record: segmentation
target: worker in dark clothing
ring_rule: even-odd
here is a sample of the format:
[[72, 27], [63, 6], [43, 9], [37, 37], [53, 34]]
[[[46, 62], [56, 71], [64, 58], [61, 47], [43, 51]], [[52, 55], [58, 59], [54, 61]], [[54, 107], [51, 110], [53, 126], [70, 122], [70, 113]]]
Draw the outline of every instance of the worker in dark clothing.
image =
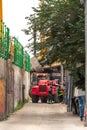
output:
[[56, 93], [54, 97], [54, 102], [56, 103], [60, 102], [58, 100], [58, 93], [59, 87], [57, 83], [54, 85], [56, 88]]
[[52, 90], [52, 86], [50, 86], [49, 90], [48, 99], [48, 103], [52, 103], [53, 99]]
[[61, 87], [60, 85], [58, 91], [58, 96], [59, 102], [63, 102], [64, 91]]

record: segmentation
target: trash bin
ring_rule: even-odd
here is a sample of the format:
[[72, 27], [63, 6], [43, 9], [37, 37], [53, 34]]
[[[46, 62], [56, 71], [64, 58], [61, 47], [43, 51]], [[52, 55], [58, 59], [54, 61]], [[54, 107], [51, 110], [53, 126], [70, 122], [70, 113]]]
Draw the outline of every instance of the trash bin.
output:
[[80, 116], [81, 121], [82, 121], [84, 116], [84, 112], [85, 100], [85, 96], [80, 96], [78, 97], [79, 103], [79, 110], [80, 114], [79, 112]]

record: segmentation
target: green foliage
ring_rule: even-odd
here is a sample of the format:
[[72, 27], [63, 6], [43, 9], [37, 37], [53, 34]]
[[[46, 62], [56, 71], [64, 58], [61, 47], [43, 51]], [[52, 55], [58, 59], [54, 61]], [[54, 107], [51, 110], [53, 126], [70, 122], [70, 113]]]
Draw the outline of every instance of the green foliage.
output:
[[29, 102], [29, 100], [27, 99], [25, 99], [24, 102], [20, 102], [19, 100], [19, 102], [15, 108], [14, 107], [14, 112], [21, 109], [24, 105], [24, 104]]
[[[81, 88], [84, 88], [85, 74], [84, 75], [85, 69], [84, 71], [85, 61], [85, 37], [84, 18], [84, 7], [82, 7], [79, 0], [73, 0], [75, 1], [70, 0], [66, 0], [68, 1], [66, 2], [59, 0], [44, 0], [44, 4], [43, 5], [38, 7], [39, 8], [33, 8], [33, 9], [35, 13], [36, 17], [27, 17], [28, 23], [28, 29], [25, 30], [25, 34], [27, 31], [27, 34], [32, 34], [32, 30], [33, 30], [35, 26], [35, 32], [40, 32], [46, 40], [43, 41], [43, 44], [40, 42], [37, 43], [35, 48], [37, 52], [39, 52], [44, 48], [48, 49], [47, 50], [45, 54], [46, 63], [49, 64], [53, 63], [55, 61], [59, 61], [63, 63], [65, 68], [66, 69], [70, 70], [74, 78], [74, 83]], [[35, 45], [31, 44], [33, 47], [32, 49], [34, 49], [34, 46]]]
[[19, 102], [15, 108], [14, 107], [14, 111], [16, 111], [22, 108], [24, 104], [23, 102]]

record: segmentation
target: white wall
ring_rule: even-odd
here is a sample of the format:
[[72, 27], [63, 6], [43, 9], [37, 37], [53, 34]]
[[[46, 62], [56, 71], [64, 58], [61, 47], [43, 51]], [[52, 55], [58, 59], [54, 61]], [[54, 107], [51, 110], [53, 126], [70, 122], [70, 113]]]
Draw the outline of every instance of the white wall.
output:
[[18, 103], [18, 102], [22, 100], [22, 80], [21, 69], [18, 67], [14, 65], [13, 64], [14, 74], [14, 108]]
[[4, 78], [6, 69], [5, 67], [6, 65], [6, 61], [1, 58], [0, 59], [0, 78]]
[[14, 65], [13, 64], [14, 74], [14, 107], [19, 103], [17, 102], [22, 101], [23, 97], [22, 96], [22, 85], [25, 85], [24, 94], [25, 98], [27, 99], [29, 96], [28, 91], [29, 93], [30, 81], [30, 72], [27, 72], [20, 68]]
[[25, 98], [27, 99], [29, 96], [28, 91], [29, 93], [30, 83], [30, 72], [26, 72], [25, 70], [23, 77], [23, 83], [25, 86]]
[[74, 91], [74, 96], [76, 97], [80, 96], [84, 96], [85, 95], [85, 91], [81, 90], [83, 89], [78, 89], [77, 86]]

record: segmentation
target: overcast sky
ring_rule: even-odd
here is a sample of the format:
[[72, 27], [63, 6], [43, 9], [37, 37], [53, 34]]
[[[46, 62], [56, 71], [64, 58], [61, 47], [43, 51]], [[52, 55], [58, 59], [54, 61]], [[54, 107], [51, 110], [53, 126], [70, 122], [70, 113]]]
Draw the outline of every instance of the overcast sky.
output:
[[31, 15], [29, 14], [33, 14], [32, 9], [32, 7], [37, 7], [39, 3], [39, 0], [3, 0], [3, 20], [5, 23], [10, 29], [10, 35], [13, 36], [17, 37], [19, 41], [23, 46], [27, 45], [28, 41], [26, 40], [28, 40], [28, 36], [25, 35], [21, 30], [24, 28], [26, 28], [27, 20], [26, 22], [25, 17]]

